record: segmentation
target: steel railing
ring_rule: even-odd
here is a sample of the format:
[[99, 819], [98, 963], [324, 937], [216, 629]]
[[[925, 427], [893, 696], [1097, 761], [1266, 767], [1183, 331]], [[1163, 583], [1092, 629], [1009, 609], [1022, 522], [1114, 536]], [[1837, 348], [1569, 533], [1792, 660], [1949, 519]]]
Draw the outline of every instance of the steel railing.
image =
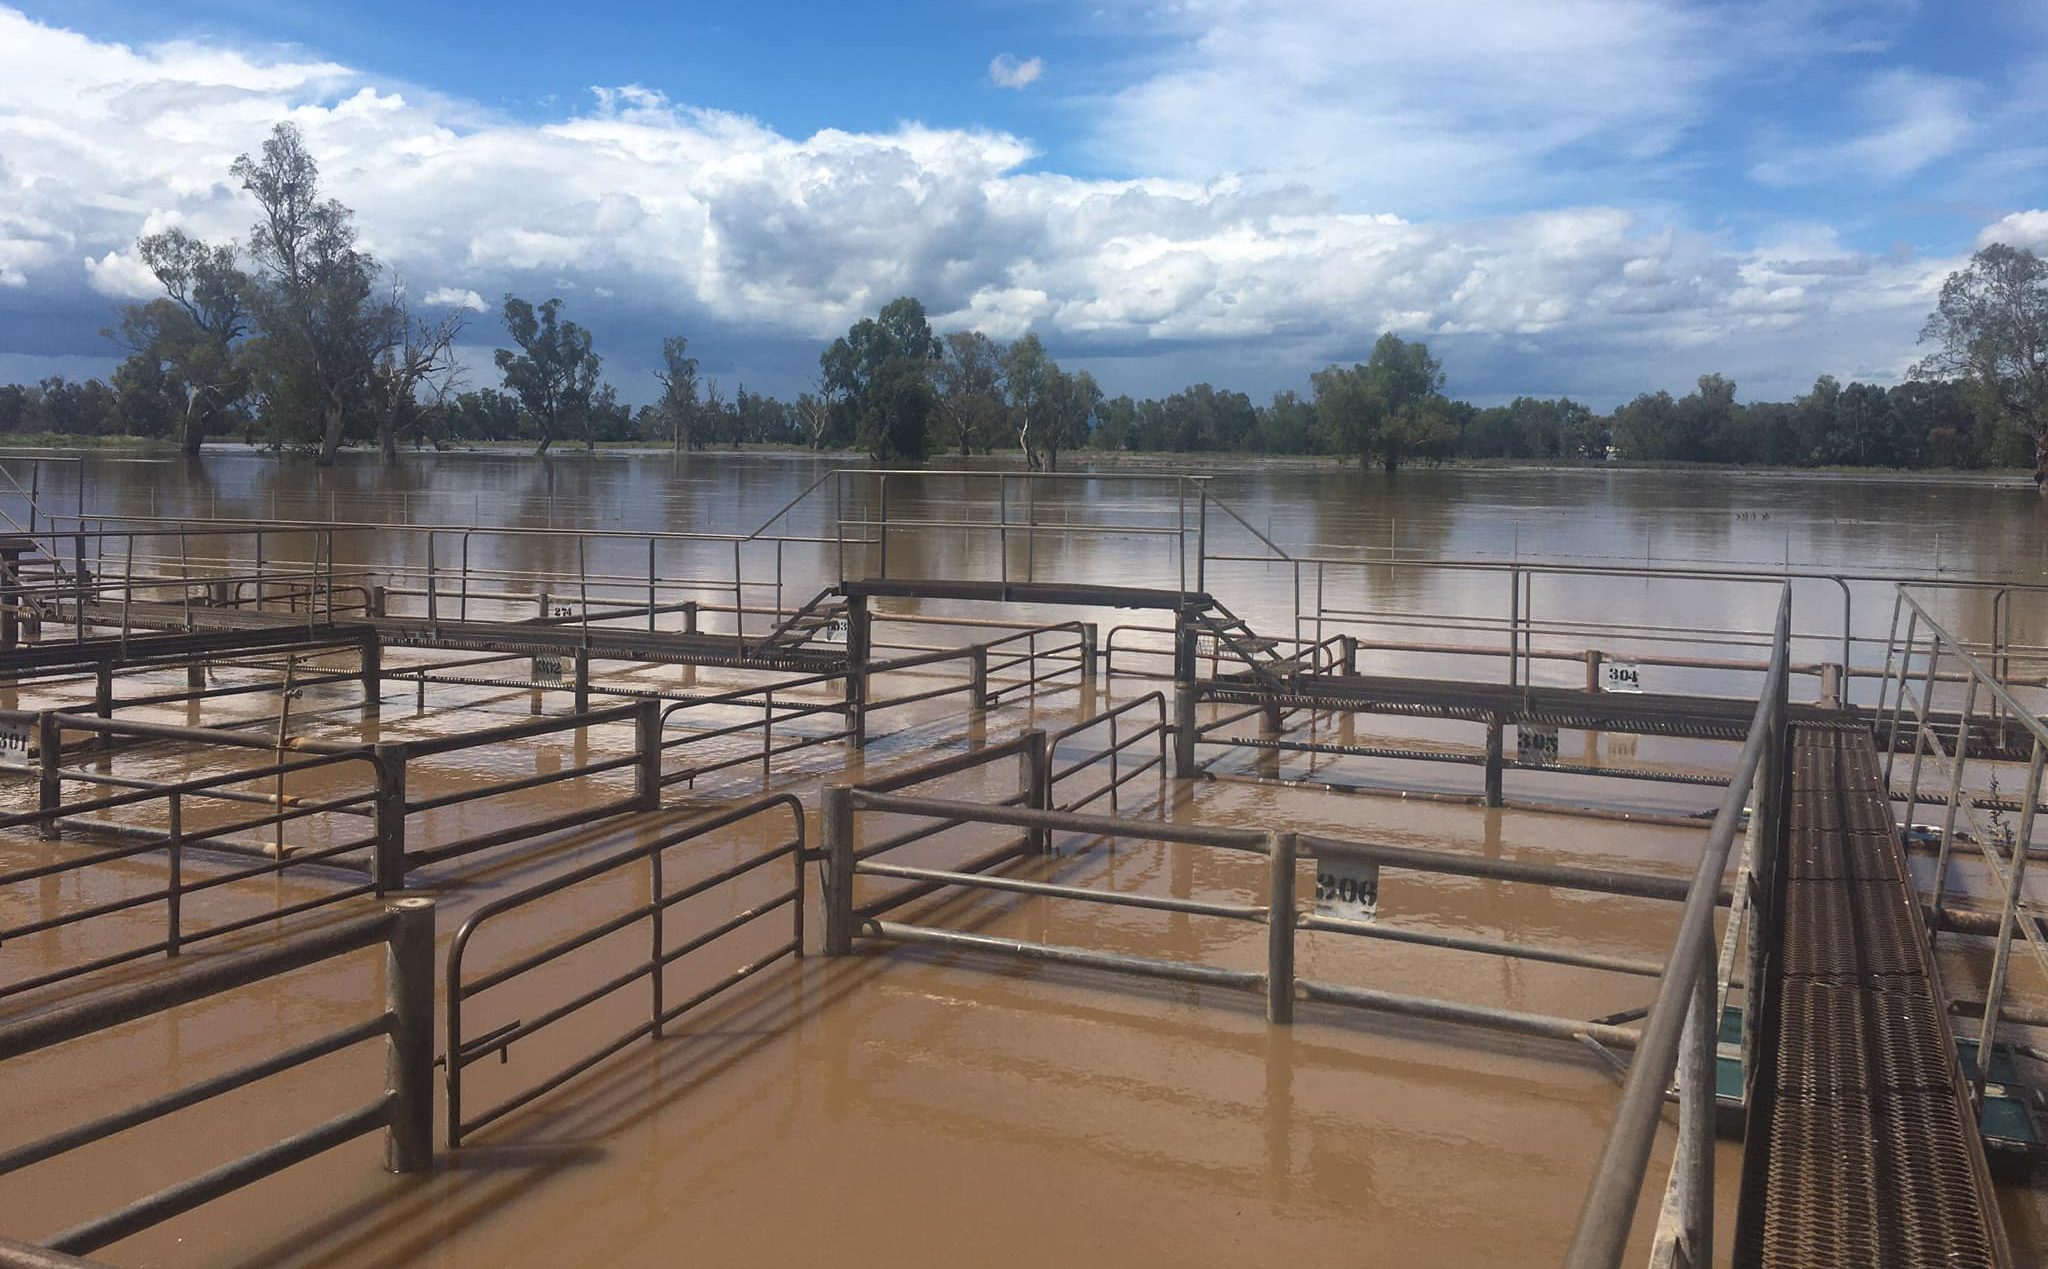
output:
[[[792, 795], [775, 795], [722, 811], [486, 904], [470, 916], [453, 939], [445, 972], [447, 1140], [452, 1149], [468, 1136], [564, 1084], [642, 1038], [661, 1038], [665, 1026], [784, 958], [803, 956], [805, 835], [803, 805]], [[647, 1018], [550, 1074], [482, 1110], [465, 1115], [464, 1071], [602, 1000], [643, 981], [650, 988]], [[641, 862], [648, 866], [648, 899], [466, 981], [463, 967], [477, 932], [502, 915]], [[464, 1005], [486, 992], [515, 983], [528, 991], [519, 997], [522, 1006], [531, 1004], [529, 975], [594, 942], [643, 924], [649, 928], [646, 955], [621, 972], [570, 999], [475, 1037], [464, 1034]], [[778, 809], [790, 813], [790, 835], [778, 845], [676, 890], [666, 889], [662, 868], [665, 851]], [[792, 924], [791, 939], [732, 971], [677, 1004], [666, 1003], [664, 972], [684, 958], [787, 907]], [[732, 883], [784, 858], [793, 862], [791, 887], [671, 946], [665, 916], [674, 905]]]
[[1766, 682], [1730, 782], [1723, 795], [1681, 910], [1679, 926], [1590, 1186], [1586, 1193], [1565, 1262], [1569, 1269], [1611, 1269], [1621, 1263], [1674, 1072], [1680, 1107], [1678, 1138], [1653, 1252], [1653, 1264], [1682, 1253], [1682, 1264], [1710, 1265], [1714, 1214], [1714, 1099], [1718, 1020], [1714, 926], [1715, 906], [1752, 787], [1758, 790], [1752, 817], [1756, 848], [1744, 885], [1749, 891], [1748, 976], [1750, 1007], [1745, 1009], [1745, 1032], [1754, 1026], [1764, 955], [1777, 919], [1772, 900], [1788, 778], [1789, 733], [1786, 718], [1792, 598], [1789, 584], [1781, 591]]
[[261, 948], [190, 962], [163, 978], [97, 992], [21, 1019], [0, 1023], [0, 1061], [19, 1058], [379, 944], [385, 945], [386, 1009], [377, 1016], [277, 1054], [0, 1153], [0, 1174], [10, 1173], [103, 1140], [383, 1035], [387, 1044], [385, 1087], [376, 1098], [348, 1113], [40, 1241], [58, 1253], [87, 1254], [380, 1128], [386, 1133], [386, 1165], [394, 1172], [424, 1172], [431, 1164], [434, 906], [426, 897], [388, 900], [379, 911], [276, 940]]

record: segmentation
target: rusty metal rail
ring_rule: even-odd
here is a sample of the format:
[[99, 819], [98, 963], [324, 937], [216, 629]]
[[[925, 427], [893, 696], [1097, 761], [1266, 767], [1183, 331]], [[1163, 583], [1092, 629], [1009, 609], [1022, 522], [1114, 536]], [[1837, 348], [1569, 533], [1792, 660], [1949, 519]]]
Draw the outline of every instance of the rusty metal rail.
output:
[[89, 1253], [380, 1128], [386, 1133], [386, 1167], [395, 1172], [422, 1172], [431, 1165], [434, 908], [429, 898], [390, 899], [379, 911], [276, 940], [260, 948], [190, 963], [164, 978], [94, 993], [27, 1017], [0, 1023], [0, 1061], [20, 1057], [380, 944], [385, 945], [386, 1008], [370, 1019], [226, 1073], [183, 1087], [0, 1154], [0, 1174], [7, 1174], [105, 1139], [377, 1037], [386, 1037], [386, 1084], [375, 1099], [341, 1116], [40, 1241], [49, 1249], [74, 1256]]
[[[804, 865], [813, 857], [805, 851], [804, 810], [794, 795], [779, 795], [756, 800], [689, 823], [642, 845], [601, 858], [484, 905], [469, 917], [453, 939], [446, 968], [446, 1121], [449, 1146], [557, 1088], [640, 1039], [661, 1037], [665, 1026], [785, 957], [802, 957], [804, 936]], [[465, 1117], [463, 1070], [634, 984], [645, 982], [651, 996], [647, 1018], [549, 1075], [486, 1108]], [[648, 866], [648, 899], [465, 982], [464, 963], [478, 930], [502, 915], [643, 861]], [[525, 977], [604, 937], [646, 924], [649, 941], [645, 957], [591, 989], [508, 1025], [471, 1037], [464, 1033], [464, 1005], [487, 991], [513, 983], [532, 990]], [[674, 891], [664, 887], [663, 856], [669, 849], [779, 809], [791, 815], [790, 834], [781, 844]], [[790, 940], [739, 967], [677, 1004], [666, 1003], [664, 971], [684, 958], [786, 907], [793, 925]], [[786, 859], [793, 862], [791, 887], [671, 946], [664, 916], [676, 905]]]

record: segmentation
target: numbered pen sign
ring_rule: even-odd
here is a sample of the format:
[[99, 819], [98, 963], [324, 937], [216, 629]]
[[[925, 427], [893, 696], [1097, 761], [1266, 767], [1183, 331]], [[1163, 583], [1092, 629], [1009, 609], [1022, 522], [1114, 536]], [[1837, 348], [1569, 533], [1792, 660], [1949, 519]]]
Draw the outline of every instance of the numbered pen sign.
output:
[[0, 753], [17, 753], [27, 756], [30, 744], [30, 729], [27, 724], [0, 723]]
[[1537, 766], [1556, 765], [1559, 755], [1559, 742], [1558, 729], [1553, 726], [1521, 724], [1516, 727], [1517, 758], [1522, 765]]
[[1644, 691], [1639, 664], [1632, 661], [1610, 661], [1605, 662], [1604, 691], [1639, 694]]
[[1379, 869], [1377, 863], [1340, 857], [1318, 859], [1314, 912], [1320, 916], [1364, 922], [1375, 921], [1378, 901]]
[[531, 678], [538, 682], [560, 682], [563, 672], [563, 661], [559, 655], [552, 656], [535, 656], [531, 662]]
[[847, 636], [847, 621], [843, 618], [834, 618], [822, 626], [819, 630], [819, 636], [825, 643], [844, 643]]

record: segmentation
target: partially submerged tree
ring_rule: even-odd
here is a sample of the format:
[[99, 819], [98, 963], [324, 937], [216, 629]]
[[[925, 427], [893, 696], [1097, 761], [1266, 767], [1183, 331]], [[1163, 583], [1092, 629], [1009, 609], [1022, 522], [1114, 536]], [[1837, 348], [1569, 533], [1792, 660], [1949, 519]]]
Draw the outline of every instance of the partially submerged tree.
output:
[[934, 337], [920, 301], [901, 296], [885, 306], [875, 318], [862, 318], [820, 356], [823, 385], [843, 402], [859, 444], [877, 461], [900, 459], [921, 462], [929, 450], [928, 426], [939, 404], [931, 384], [932, 365], [940, 355], [939, 341]]
[[669, 431], [673, 450], [698, 449], [704, 445], [698, 434], [699, 404], [697, 397], [698, 359], [686, 355], [688, 338], [678, 335], [664, 339], [662, 351], [663, 367], [653, 372], [663, 389], [657, 408]]
[[941, 414], [962, 458], [969, 456], [978, 448], [986, 452], [994, 440], [1003, 412], [1003, 346], [979, 331], [955, 331], [944, 336], [941, 357], [934, 370]]
[[374, 397], [376, 362], [397, 336], [397, 313], [372, 296], [379, 266], [372, 257], [356, 249], [352, 212], [336, 200], [319, 198], [318, 168], [295, 125], [278, 123], [256, 159], [244, 153], [230, 171], [256, 199], [263, 215], [251, 231], [250, 253], [259, 270], [250, 305], [264, 335], [254, 361], [267, 415], [275, 427], [296, 429], [317, 439], [317, 462], [330, 465], [351, 415], [363, 416]]
[[1968, 267], [1949, 276], [1919, 339], [1936, 347], [1914, 370], [1919, 377], [1961, 381], [1981, 406], [2031, 438], [2036, 486], [2048, 495], [2048, 265], [2032, 251], [1995, 243], [1977, 252]]
[[1047, 355], [1038, 334], [1032, 332], [1013, 342], [1005, 352], [1002, 363], [1016, 436], [1029, 470], [1040, 470], [1043, 464], [1041, 453], [1042, 435], [1047, 426], [1053, 375], [1057, 375], [1058, 367]]
[[175, 428], [185, 454], [197, 454], [206, 435], [224, 424], [231, 409], [247, 392], [248, 378], [234, 345], [248, 332], [247, 296], [250, 280], [238, 269], [233, 246], [208, 244], [175, 228], [139, 239], [138, 254], [165, 290], [165, 298], [127, 307], [122, 314], [119, 337], [132, 353], [117, 375], [117, 386], [158, 395], [158, 405], [124, 406], [124, 415], [157, 419], [158, 435]]
[[602, 359], [591, 350], [591, 334], [575, 322], [560, 320], [561, 300], [550, 298], [537, 309], [527, 301], [508, 294], [504, 299], [503, 319], [520, 352], [497, 349], [493, 360], [503, 374], [505, 387], [515, 393], [541, 428], [536, 454], [545, 454], [567, 420], [581, 424], [587, 451], [594, 450], [595, 439], [591, 427], [590, 408]]
[[[396, 460], [398, 438], [403, 432], [412, 431], [417, 446], [427, 415], [425, 406], [443, 402], [456, 385], [459, 375], [453, 356], [453, 346], [466, 321], [459, 309], [433, 320], [407, 313], [396, 295], [390, 304], [399, 333], [378, 364], [377, 380], [380, 400], [379, 435], [381, 454], [386, 461]], [[421, 391], [431, 386], [432, 402], [421, 402]]]
[[1414, 457], [1440, 457], [1456, 440], [1457, 432], [1441, 390], [1444, 382], [1442, 367], [1421, 341], [1409, 342], [1390, 332], [1380, 335], [1368, 362], [1347, 368], [1335, 364], [1312, 376], [1317, 412], [1335, 450], [1357, 454], [1364, 463], [1379, 463], [1389, 474]]

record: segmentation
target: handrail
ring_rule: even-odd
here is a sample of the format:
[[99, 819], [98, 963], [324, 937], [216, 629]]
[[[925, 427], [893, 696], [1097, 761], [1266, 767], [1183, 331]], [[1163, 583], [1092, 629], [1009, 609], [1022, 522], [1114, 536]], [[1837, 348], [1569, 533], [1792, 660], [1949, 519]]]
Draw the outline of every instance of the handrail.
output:
[[[1704, 1047], [1707, 1061], [1682, 1083], [1681, 1148], [1673, 1169], [1673, 1190], [1685, 1193], [1692, 1236], [1704, 1239], [1711, 1234], [1712, 1127], [1696, 1123], [1699, 1092], [1712, 1098], [1714, 1023], [1696, 1005], [1712, 998], [1711, 984], [1702, 992], [1702, 977], [1715, 971], [1711, 945], [1717, 899], [1739, 823], [1761, 768], [1771, 768], [1757, 803], [1769, 850], [1778, 827], [1785, 745], [1785, 709], [1792, 591], [1788, 582], [1781, 592], [1774, 632], [1774, 651], [1764, 686], [1731, 781], [1723, 795], [1679, 917], [1678, 930], [1580, 1215], [1565, 1261], [1567, 1269], [1615, 1269], [1621, 1262], [1682, 1038]], [[1706, 1229], [1697, 1229], [1701, 1189], [1705, 1190]], [[1682, 1177], [1681, 1172], [1702, 1167], [1706, 1174]], [[1701, 1133], [1709, 1135], [1702, 1152], [1695, 1143]], [[1706, 1088], [1690, 1087], [1702, 1073]]]
[[[464, 1137], [571, 1080], [642, 1037], [661, 1038], [662, 1026], [785, 956], [803, 956], [805, 812], [796, 796], [778, 793], [694, 820], [649, 842], [600, 858], [479, 907], [462, 925], [451, 944], [445, 973], [447, 1145], [457, 1148]], [[462, 1114], [462, 1070], [600, 999], [644, 979], [652, 983], [649, 1018], [534, 1085], [466, 1120]], [[482, 925], [503, 914], [643, 859], [650, 865], [651, 883], [648, 900], [464, 984], [462, 962], [471, 940]], [[568, 1002], [465, 1042], [462, 1026], [463, 1002], [643, 920], [651, 923], [651, 945], [646, 959]], [[665, 1004], [662, 971], [684, 956], [786, 905], [792, 910], [793, 938], [674, 1007]], [[791, 813], [791, 836], [782, 844], [672, 892], [663, 889], [661, 859], [667, 849], [778, 808]], [[664, 913], [675, 905], [784, 857], [794, 858], [794, 888], [743, 912], [671, 949], [665, 942]]]

